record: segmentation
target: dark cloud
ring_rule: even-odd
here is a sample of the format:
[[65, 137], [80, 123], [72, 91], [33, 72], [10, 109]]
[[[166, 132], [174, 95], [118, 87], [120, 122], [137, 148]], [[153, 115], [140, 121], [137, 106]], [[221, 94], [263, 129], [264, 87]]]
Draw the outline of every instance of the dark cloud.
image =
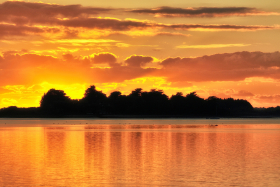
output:
[[171, 81], [228, 81], [238, 81], [243, 80], [250, 77], [263, 77], [279, 79], [280, 77], [280, 53], [278, 52], [271, 53], [253, 52], [237, 52], [235, 53], [231, 53], [219, 54], [194, 58], [182, 58], [178, 57], [165, 59], [161, 64], [164, 68], [160, 71], [158, 71], [158, 76], [166, 76]]
[[276, 95], [278, 94], [274, 95], [265, 95], [257, 96], [258, 99], [262, 100], [266, 100], [273, 101], [278, 100], [279, 102], [280, 98], [280, 95]]
[[245, 51], [241, 52], [231, 53], [217, 54], [208, 56], [204, 56], [195, 58], [179, 58], [181, 57], [173, 58], [168, 58], [162, 61], [161, 65], [162, 65], [166, 68], [173, 68], [180, 67], [196, 69], [203, 70], [205, 69], [210, 70], [225, 70], [248, 69], [255, 69], [270, 68], [274, 69], [280, 66], [280, 52], [269, 53], [257, 52], [250, 52]]
[[153, 61], [153, 58], [151, 57], [139, 56], [133, 55], [135, 56], [131, 56], [125, 60], [125, 63], [130, 67], [140, 67], [145, 65], [145, 64]]
[[254, 94], [245, 90], [242, 90], [238, 91], [238, 93], [234, 94], [234, 96], [245, 97], [249, 97], [254, 96]]
[[101, 64], [108, 63], [111, 67], [117, 65], [115, 64], [117, 61], [117, 59], [113, 54], [109, 53], [100, 53], [95, 55], [93, 55], [95, 56], [91, 59], [94, 64]]
[[243, 7], [208, 7], [188, 8], [182, 8], [168, 7], [164, 6], [159, 8], [151, 9], [135, 9], [128, 12], [147, 14], [151, 14], [162, 17], [215, 17], [219, 16], [222, 17], [224, 16], [249, 15], [270, 14], [270, 12], [266, 12], [255, 9], [257, 8]]
[[[89, 7], [85, 7], [80, 5], [63, 5], [40, 3], [35, 3], [19, 1], [8, 1], [0, 4], [0, 21], [5, 22], [10, 24], [9, 27], [13, 27], [17, 29], [13, 31], [12, 30], [10, 35], [24, 35], [27, 31], [35, 33], [47, 31], [52, 32], [59, 32], [55, 29], [43, 30], [32, 26], [38, 24], [48, 26], [63, 26], [65, 30], [65, 34], [69, 37], [75, 37], [78, 35], [78, 31], [69, 30], [69, 28], [84, 27], [82, 28], [119, 31], [125, 31], [137, 29], [147, 29], [151, 28], [162, 29], [183, 30], [198, 29], [227, 30], [250, 30], [271, 29], [275, 29], [275, 26], [269, 26], [255, 25], [251, 26], [233, 25], [228, 25], [224, 24], [216, 25], [190, 24], [170, 24], [154, 23], [145, 21], [125, 20], [91, 17], [103, 13], [107, 13], [115, 9]], [[242, 12], [258, 11], [253, 8], [239, 7], [217, 8], [182, 9], [167, 7], [160, 7], [162, 8], [150, 10], [152, 11], [165, 12], [189, 12], [189, 14], [202, 14], [203, 12], [224, 14], [226, 12], [230, 13], [235, 12], [243, 13]], [[8, 32], [3, 29], [2, 34]], [[136, 12], [141, 10], [132, 10]], [[148, 10], [142, 11], [145, 12], [149, 12]]]
[[24, 36], [30, 34], [37, 34], [44, 33], [45, 31], [44, 29], [36, 27], [20, 26], [10, 25], [4, 24], [0, 24], [0, 38], [7, 36]]
[[137, 21], [121, 20], [114, 19], [92, 18], [75, 18], [67, 20], [37, 20], [38, 23], [69, 27], [82, 27], [90, 29], [99, 29], [103, 30], [104, 29], [108, 30], [121, 31], [126, 31], [136, 29], [147, 29], [151, 28], [179, 30], [204, 29], [219, 30], [257, 30], [274, 29], [277, 27], [273, 26], [252, 25], [246, 26], [240, 25], [218, 24], [214, 25], [192, 24], [169, 24], [153, 23]]
[[245, 25], [235, 25], [223, 24], [211, 25], [193, 24], [173, 24], [171, 25], [161, 25], [163, 28], [170, 29], [190, 30], [193, 29], [204, 29], [221, 30], [261, 30], [270, 29], [274, 29], [277, 27], [273, 26], [269, 26], [255, 25], [243, 26]]
[[7, 1], [1, 4], [0, 5], [0, 17], [5, 16], [13, 16], [33, 18], [47, 17], [51, 18], [52, 17], [68, 17], [66, 18], [78, 17], [84, 15], [84, 14], [89, 15], [95, 15], [112, 10], [112, 9], [105, 8], [91, 7], [84, 7], [80, 5], [59, 5], [55, 4], [39, 3], [30, 2], [18, 1]]
[[87, 58], [81, 58], [81, 56], [72, 56], [74, 55], [67, 53], [69, 54], [66, 54], [62, 55], [62, 56], [64, 60], [65, 61], [60, 61], [59, 59], [56, 66], [60, 67], [64, 67], [67, 66], [67, 68], [74, 68], [72, 69], [79, 68], [89, 68], [91, 65], [91, 61]]
[[175, 33], [169, 32], [160, 32], [155, 35], [160, 36], [182, 36], [187, 37], [191, 35], [189, 34]]
[[73, 55], [71, 54], [64, 54], [63, 57], [66, 61], [71, 61], [75, 59]]
[[144, 22], [136, 21], [125, 21], [114, 19], [109, 19], [91, 18], [73, 18], [75, 19], [67, 20], [58, 20], [54, 22], [53, 23], [57, 25], [60, 25], [68, 27], [83, 27], [91, 29], [104, 29], [120, 31], [131, 30], [135, 28], [139, 29], [143, 29], [152, 27], [155, 25]]
[[65, 33], [65, 38], [77, 38], [79, 33], [79, 31], [77, 30], [66, 28], [65, 27], [63, 32]]
[[[139, 30], [153, 28], [163, 29], [182, 30], [201, 29], [224, 30], [255, 30], [274, 29], [277, 27], [273, 26], [265, 26], [259, 25], [253, 26], [233, 25], [221, 24], [213, 25], [191, 24], [167, 24], [153, 23], [137, 21], [123, 20], [112, 19], [92, 18], [75, 18], [68, 20], [57, 20], [49, 21], [48, 24], [60, 26], [71, 27], [82, 27], [90, 29], [99, 29], [103, 30], [104, 29], [118, 31], [126, 31], [136, 29], [141, 29]], [[40, 23], [44, 24], [44, 21]]]
[[36, 35], [44, 33], [56, 33], [60, 32], [60, 30], [56, 28], [51, 28], [43, 27], [39, 28], [39, 27], [15, 25], [1, 24], [0, 25], [0, 38], [12, 36], [19, 36]]

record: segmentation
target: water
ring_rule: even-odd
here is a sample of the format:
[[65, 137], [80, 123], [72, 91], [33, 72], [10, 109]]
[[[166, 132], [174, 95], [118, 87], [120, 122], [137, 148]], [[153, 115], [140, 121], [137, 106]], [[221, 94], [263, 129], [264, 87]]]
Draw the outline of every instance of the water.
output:
[[129, 187], [138, 186], [247, 186], [280, 186], [280, 119], [152, 119], [148, 120], [140, 119], [103, 119], [99, 120], [77, 119], [0, 119], [0, 186], [6, 187], [11, 186], [57, 186], [61, 187], [76, 186], [125, 186]]

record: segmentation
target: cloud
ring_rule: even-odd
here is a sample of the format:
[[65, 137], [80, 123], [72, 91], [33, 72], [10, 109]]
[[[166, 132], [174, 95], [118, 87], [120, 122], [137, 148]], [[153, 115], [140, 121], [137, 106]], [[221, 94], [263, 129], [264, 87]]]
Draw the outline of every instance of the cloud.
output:
[[250, 44], [210, 44], [206, 45], [180, 45], [175, 47], [178, 48], [193, 48], [200, 49], [213, 48], [217, 48], [232, 47], [242, 47], [252, 45]]
[[237, 52], [235, 53], [231, 53], [219, 54], [194, 58], [167, 58], [160, 63], [164, 68], [157, 72], [159, 76], [166, 76], [169, 81], [226, 81], [238, 81], [243, 80], [250, 77], [263, 77], [268, 78], [279, 79], [280, 78], [279, 74], [280, 72], [277, 67], [280, 67], [280, 53], [278, 52], [271, 53], [253, 52]]
[[59, 17], [66, 18], [70, 18], [77, 17], [85, 15], [97, 15], [101, 13], [107, 12], [113, 10], [108, 8], [90, 7], [84, 7], [80, 5], [63, 5], [43, 3], [28, 2], [20, 1], [7, 1], [1, 4], [0, 5], [0, 19], [5, 20], [5, 16], [7, 20], [8, 19], [14, 19], [15, 16], [19, 17], [23, 17], [31, 19], [32, 18], [33, 20], [45, 18], [55, 18]]
[[262, 100], [266, 102], [271, 102], [269, 103], [273, 102], [277, 102], [277, 104], [280, 100], [280, 95], [278, 94], [274, 94], [276, 95], [259, 95], [255, 98], [258, 100]]
[[245, 26], [243, 25], [235, 25], [223, 24], [219, 24], [213, 25], [215, 24], [210, 25], [196, 24], [171, 24], [169, 25], [165, 24], [161, 24], [162, 28], [170, 29], [185, 30], [193, 30], [206, 31], [210, 30], [214, 31], [217, 30], [217, 31], [224, 30], [234, 30], [239, 31], [237, 30], [244, 31], [261, 30], [274, 29], [278, 29], [278, 26], [272, 26], [254, 25]]
[[62, 5], [42, 3], [38, 3], [18, 1], [8, 1], [0, 4], [0, 21], [13, 24], [20, 25], [34, 25], [38, 24], [49, 25], [54, 25], [70, 27], [82, 27], [94, 29], [100, 29], [123, 30], [129, 30], [132, 28], [137, 28], [146, 27], [147, 24], [139, 21], [121, 20], [107, 18], [107, 19], [94, 18], [91, 16], [95, 15], [95, 16], [101, 13], [106, 13], [113, 10], [108, 8], [89, 7], [85, 7], [81, 5]]
[[[225, 30], [246, 31], [272, 29], [278, 29], [278, 26], [250, 25], [212, 24], [208, 25], [200, 24], [169, 24], [157, 23], [153, 21], [129, 19], [120, 20], [120, 19], [105, 17], [106, 18], [98, 17], [92, 17], [104, 13], [108, 14], [117, 9], [100, 8], [96, 7], [87, 7], [80, 5], [63, 5], [17, 1], [8, 1], [0, 4], [0, 22], [4, 23], [9, 25], [1, 25], [1, 29], [0, 37], [6, 35], [30, 35], [44, 33], [64, 32], [67, 37], [77, 37], [82, 30], [72, 30], [76, 28], [84, 28], [90, 30], [97, 30], [120, 31], [122, 32], [139, 30], [141, 31], [148, 30], [164, 30], [166, 29], [171, 30], [209, 30], [216, 31]], [[152, 10], [152, 12], [156, 10], [160, 12], [189, 12], [189, 14], [198, 15], [208, 12], [208, 14], [215, 14], [256, 12], [261, 13], [261, 12], [253, 8], [240, 7], [218, 8], [208, 8], [186, 9], [182, 9], [166, 7], [162, 7], [158, 9]], [[162, 34], [170, 34], [170, 33], [163, 31]], [[183, 35], [179, 33], [171, 35]], [[139, 11], [141, 10], [132, 10], [135, 12]], [[143, 12], [148, 12], [148, 10], [143, 10]], [[53, 28], [47, 28], [49, 27], [55, 27]]]
[[228, 53], [205, 56], [194, 58], [183, 58], [179, 57], [173, 58], [168, 58], [162, 61], [161, 65], [162, 65], [166, 68], [172, 68], [181, 67], [194, 69], [207, 70], [225, 70], [246, 69], [257, 69], [261, 70], [261, 68], [270, 68], [273, 70], [278, 70], [277, 68], [280, 64], [279, 58], [280, 60], [280, 52], [269, 53], [257, 52], [250, 52], [244, 51], [242, 52]]
[[151, 14], [156, 16], [154, 17], [217, 17], [234, 16], [238, 16], [257, 15], [279, 15], [279, 13], [275, 12], [267, 12], [259, 10], [255, 8], [245, 7], [201, 7], [193, 8], [195, 7], [187, 8], [181, 8], [162, 6], [164, 7], [160, 7], [153, 9], [135, 9], [128, 12], [130, 12], [144, 14]]
[[138, 56], [134, 55], [132, 56], [131, 56], [125, 60], [125, 63], [130, 67], [137, 67], [146, 66], [144, 65], [153, 61], [153, 58], [152, 57]]
[[176, 33], [168, 32], [159, 32], [155, 34], [158, 36], [181, 36], [188, 37], [192, 35], [188, 34]]
[[23, 36], [37, 34], [41, 34], [47, 32], [59, 32], [59, 30], [57, 29], [43, 28], [28, 26], [20, 26], [4, 24], [0, 24], [0, 38], [6, 37], [9, 36]]
[[254, 94], [245, 90], [242, 90], [238, 91], [238, 93], [232, 95], [235, 95], [233, 96], [244, 97], [250, 97], [254, 96]]
[[137, 21], [123, 20], [100, 18], [73, 18], [75, 19], [67, 20], [58, 20], [54, 22], [53, 23], [53, 24], [60, 25], [68, 27], [82, 27], [92, 29], [106, 29], [111, 30], [122, 31], [131, 30], [136, 28], [141, 29], [149, 28], [153, 27], [153, 24], [150, 24], [146, 22]]
[[43, 20], [38, 21], [38, 23], [43, 24], [48, 24], [54, 26], [54, 25], [58, 26], [73, 27], [81, 27], [89, 29], [109, 30], [114, 31], [129, 31], [137, 29], [139, 30], [152, 29], [162, 29], [183, 30], [214, 30], [212, 31], [219, 30], [240, 30], [245, 31], [258, 30], [277, 29], [280, 27], [276, 26], [252, 25], [241, 25], [219, 24], [211, 24], [207, 25], [201, 24], [168, 24], [156, 23], [145, 21], [121, 20], [109, 18], [87, 18], [81, 17], [83, 18], [75, 18], [67, 20], [54, 20], [47, 22]]
[[[86, 57], [74, 56], [71, 54], [65, 54], [62, 59], [60, 59], [50, 56], [31, 54], [25, 54], [21, 55], [12, 53], [4, 53], [0, 60], [1, 77], [5, 77], [0, 81], [0, 86], [10, 85], [39, 84], [42, 82], [47, 82], [61, 84], [89, 83], [96, 82], [94, 83], [111, 82], [123, 82], [121, 81], [137, 78], [150, 74], [154, 70], [151, 68], [143, 69], [134, 65], [138, 63], [144, 64], [154, 59], [151, 57], [141, 57], [133, 56], [126, 62], [132, 66], [122, 66], [117, 62], [117, 58], [114, 54], [108, 53], [102, 53], [96, 54]], [[103, 69], [102, 66], [93, 68], [91, 67], [97, 64], [106, 64], [107, 62], [112, 69]]]
[[115, 43], [119, 41], [107, 39], [87, 39], [79, 38], [81, 39], [77, 38], [79, 39], [61, 39], [48, 41], [51, 43], [56, 43], [69, 44], [73, 44], [71, 45], [76, 44], [74, 45], [80, 44], [85, 45], [93, 43]]
[[[274, 79], [280, 79], [280, 52], [269, 53], [257, 52], [238, 52], [230, 53], [218, 54], [193, 58], [184, 58], [178, 57], [155, 61], [153, 56], [134, 55], [127, 58], [122, 62], [118, 57], [110, 53], [98, 53], [88, 56], [74, 56], [70, 53], [64, 55], [62, 59], [57, 58], [50, 56], [31, 54], [4, 53], [0, 60], [1, 77], [5, 77], [1, 81], [0, 86], [9, 85], [23, 85], [26, 83], [38, 84], [45, 81], [52, 83], [66, 84], [85, 83], [91, 83], [122, 82], [125, 80], [129, 80], [144, 77], [163, 77], [169, 82], [173, 82], [172, 86], [180, 87], [189, 86], [195, 82], [220, 81], [240, 81], [254, 77], [260, 77]], [[233, 93], [239, 96], [252, 96], [249, 92], [243, 90]], [[148, 65], [153, 63], [153, 66]]]
[[280, 95], [278, 94], [275, 94], [271, 95], [257, 95], [252, 99], [252, 103], [253, 102], [257, 103], [255, 104], [262, 107], [273, 107], [280, 106], [279, 104], [280, 102]]
[[106, 63], [112, 67], [116, 65], [117, 59], [117, 58], [114, 54], [108, 53], [100, 53], [96, 54], [90, 55], [93, 56], [91, 59], [94, 65], [95, 64], [106, 64]]
[[2, 98], [1, 102], [3, 105], [12, 106], [16, 105], [18, 102], [17, 100], [10, 98]]
[[170, 86], [173, 87], [183, 88], [184, 87], [189, 87], [193, 86], [193, 84], [189, 82], [185, 81], [180, 81], [182, 82], [172, 82]]

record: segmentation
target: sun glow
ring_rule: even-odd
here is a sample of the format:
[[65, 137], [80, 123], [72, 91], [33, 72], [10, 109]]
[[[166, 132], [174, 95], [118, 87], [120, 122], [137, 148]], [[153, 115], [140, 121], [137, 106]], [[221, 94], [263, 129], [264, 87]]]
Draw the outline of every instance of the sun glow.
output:
[[3, 86], [2, 94], [0, 91], [0, 95], [2, 98], [0, 104], [0, 108], [11, 106], [26, 107], [37, 107], [40, 105], [40, 101], [43, 94], [47, 92], [48, 90], [53, 88], [58, 90], [62, 90], [72, 99], [81, 99], [83, 96], [86, 89], [89, 85], [87, 84], [72, 84], [66, 85], [56, 84], [52, 84], [47, 82], [43, 82], [43, 83], [35, 85], [28, 86], [22, 85], [8, 85], [4, 87]]

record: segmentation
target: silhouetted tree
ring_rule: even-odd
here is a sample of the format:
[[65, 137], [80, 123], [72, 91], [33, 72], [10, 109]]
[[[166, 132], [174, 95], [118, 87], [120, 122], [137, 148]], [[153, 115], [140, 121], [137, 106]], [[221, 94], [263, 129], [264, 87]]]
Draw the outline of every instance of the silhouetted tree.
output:
[[23, 108], [19, 108], [15, 106], [8, 106], [10, 107], [0, 109], [0, 117], [19, 117], [21, 118], [26, 117], [30, 118], [31, 117], [41, 117], [41, 114], [39, 108], [35, 107]]
[[108, 113], [113, 114], [127, 114], [128, 106], [129, 105], [128, 100], [125, 95], [122, 95], [120, 91], [113, 91], [108, 98]]
[[192, 92], [188, 94], [187, 94], [185, 98], [185, 110], [186, 114], [191, 115], [205, 115], [206, 111], [205, 106], [206, 103], [204, 99], [199, 97], [196, 93], [197, 92]]
[[116, 91], [112, 92], [108, 98], [108, 99], [115, 100], [117, 99], [122, 95], [120, 91]]
[[[197, 95], [196, 92], [191, 92], [184, 97], [182, 92], [178, 92], [169, 99], [167, 95], [164, 94], [162, 90], [151, 89], [149, 92], [144, 91], [140, 88], [137, 88], [131, 92], [128, 96], [120, 94], [122, 93], [118, 91], [113, 91], [107, 99], [106, 95], [101, 91], [97, 91], [95, 86], [90, 86], [85, 92], [84, 97], [80, 100], [72, 100], [61, 90], [50, 89], [42, 98], [41, 103], [41, 108], [45, 113], [58, 115], [73, 114], [89, 114], [96, 115], [113, 114], [117, 115], [121, 114], [126, 115], [178, 115], [199, 117], [206, 116], [237, 116], [252, 115], [254, 111], [252, 106], [248, 101], [230, 98], [224, 99], [218, 98], [215, 96], [210, 96], [205, 100]], [[271, 109], [269, 113], [275, 113], [279, 111], [279, 109]], [[20, 111], [12, 108], [5, 111]]]
[[220, 111], [218, 106], [220, 103], [221, 99], [216, 97], [217, 96], [210, 96], [206, 99], [207, 103], [208, 115], [212, 116], [216, 116], [220, 115]]
[[180, 114], [181, 115], [185, 113], [184, 109], [184, 105], [185, 97], [184, 97], [182, 92], [177, 92], [176, 95], [172, 95], [170, 99], [170, 109], [171, 109], [170, 113], [172, 114], [176, 114], [176, 115]]
[[83, 109], [87, 114], [101, 114], [105, 112], [106, 104], [106, 100], [107, 98], [105, 94], [101, 91], [97, 91], [95, 86], [93, 85], [86, 90], [84, 96], [81, 100], [80, 102], [82, 103]]
[[71, 99], [67, 96], [63, 90], [59, 90], [51, 89], [46, 93], [45, 93], [41, 99], [40, 104], [40, 108], [45, 112], [52, 115], [60, 115], [67, 114], [69, 111], [71, 103]]
[[162, 90], [151, 89], [151, 91], [149, 92], [142, 92], [141, 95], [142, 99], [141, 99], [143, 103], [142, 114], [154, 115], [165, 114], [167, 113], [168, 100], [168, 96], [164, 94]]
[[127, 106], [127, 110], [128, 114], [132, 114], [136, 115], [137, 114], [141, 114], [141, 111], [143, 111], [143, 106], [141, 94], [142, 94], [142, 88], [137, 88], [131, 92], [127, 97], [127, 99], [126, 97], [128, 103], [130, 104], [128, 105]]
[[137, 88], [131, 92], [129, 96], [132, 97], [140, 97], [142, 92], [142, 88]]
[[215, 116], [224, 117], [255, 116], [280, 116], [280, 106], [273, 108], [263, 108], [253, 109], [252, 105], [246, 100], [229, 98], [225, 99], [218, 98], [215, 96], [211, 96], [206, 99], [201, 98], [194, 92], [189, 93], [184, 98], [182, 92], [178, 92], [169, 99], [167, 95], [164, 94], [162, 90], [151, 89], [150, 91], [142, 91], [142, 88], [137, 88], [131, 92], [128, 96], [122, 95], [120, 91], [113, 91], [107, 99], [106, 95], [101, 91], [97, 91], [95, 86], [90, 86], [85, 92], [84, 97], [80, 100], [72, 100], [67, 96], [63, 90], [59, 90], [51, 89], [41, 97], [40, 108], [18, 108], [14, 106], [0, 109], [0, 117], [24, 117], [35, 116], [33, 117], [51, 116], [60, 117], [68, 115], [82, 115], [86, 114], [101, 115], [107, 114], [138, 115], [178, 115], [186, 117], [192, 117]]

